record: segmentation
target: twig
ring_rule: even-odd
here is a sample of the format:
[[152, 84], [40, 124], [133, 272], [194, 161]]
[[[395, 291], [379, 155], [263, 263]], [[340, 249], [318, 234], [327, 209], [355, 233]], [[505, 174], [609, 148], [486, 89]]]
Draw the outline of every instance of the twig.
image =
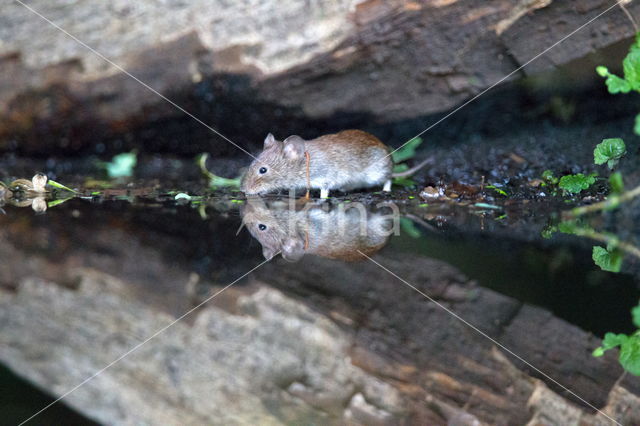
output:
[[634, 245], [630, 243], [618, 241], [616, 237], [602, 233], [596, 231], [590, 228], [575, 228], [571, 233], [577, 236], [585, 237], [608, 244], [613, 243], [615, 247], [620, 249], [626, 253], [634, 256], [640, 259], [640, 249]]
[[632, 15], [625, 6], [621, 0], [618, 4], [620, 7], [624, 12], [631, 22], [634, 28], [636, 33], [640, 32], [640, 30], [637, 23]]
[[624, 369], [622, 373], [611, 388], [611, 390], [612, 390], [619, 385], [626, 376], [627, 375], [627, 371], [625, 370]]
[[427, 222], [421, 218], [413, 214], [409, 213], [408, 213], [404, 215], [406, 217], [413, 221], [417, 223], [426, 229], [433, 232], [437, 232], [437, 229], [432, 225]]
[[565, 212], [565, 216], [570, 217], [578, 217], [583, 215], [616, 207], [620, 204], [630, 200], [640, 195], [640, 186], [638, 186], [630, 191], [626, 191], [619, 195], [612, 195], [607, 198], [604, 201], [589, 205], [575, 208], [568, 212]]

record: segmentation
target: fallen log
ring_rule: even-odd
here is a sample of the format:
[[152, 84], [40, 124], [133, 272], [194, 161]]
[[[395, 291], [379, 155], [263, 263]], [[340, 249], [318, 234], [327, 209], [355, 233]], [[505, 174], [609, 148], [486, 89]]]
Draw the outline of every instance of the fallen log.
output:
[[[515, 72], [526, 62], [612, 5], [600, 0], [578, 1], [525, 0], [518, 2], [495, 0], [480, 3], [469, 0], [420, 2], [400, 0], [385, 2], [377, 0], [325, 2], [263, 2], [259, 8], [240, 2], [138, 2], [134, 5], [86, 0], [65, 4], [34, 0], [28, 6], [116, 64], [116, 68], [18, 3], [10, 1], [0, 14], [0, 149], [45, 154], [56, 150], [101, 152], [136, 147], [150, 151], [168, 151], [190, 154], [206, 150], [225, 156], [237, 151], [205, 128], [187, 121], [193, 120], [125, 73], [132, 75], [243, 146], [255, 147], [266, 132], [276, 129], [286, 134], [301, 128], [317, 133], [336, 127], [364, 127], [444, 111], [462, 103], [510, 74], [512, 79], [549, 70], [631, 37], [635, 31], [623, 11], [617, 6], [522, 70]], [[630, 14], [640, 14], [639, 4], [628, 4]], [[182, 117], [169, 124], [165, 121]]]

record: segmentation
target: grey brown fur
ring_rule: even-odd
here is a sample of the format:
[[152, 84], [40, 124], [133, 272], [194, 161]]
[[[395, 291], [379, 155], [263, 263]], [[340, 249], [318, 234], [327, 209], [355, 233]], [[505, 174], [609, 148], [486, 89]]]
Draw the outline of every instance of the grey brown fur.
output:
[[264, 257], [268, 260], [280, 253], [287, 261], [297, 261], [306, 254], [347, 261], [365, 260], [364, 254], [371, 256], [382, 248], [396, 228], [398, 217], [365, 210], [351, 204], [326, 210], [313, 203], [307, 203], [303, 209], [290, 208], [290, 206], [276, 202], [269, 205], [264, 203], [262, 198], [252, 196], [246, 205], [241, 209], [242, 223], [261, 244]]
[[[305, 151], [310, 155], [310, 188], [321, 190], [321, 196], [326, 197], [331, 189], [344, 191], [385, 185], [384, 190], [390, 190], [393, 164], [388, 147], [373, 135], [359, 130], [346, 130], [338, 133], [326, 135], [310, 140], [305, 140], [298, 136], [290, 136], [282, 142], [277, 141], [270, 133], [265, 140], [263, 152], [253, 162], [245, 174], [241, 186], [244, 193], [251, 194], [259, 194], [281, 189], [303, 189], [307, 187], [307, 177]], [[266, 173], [260, 174], [260, 168], [266, 168]]]

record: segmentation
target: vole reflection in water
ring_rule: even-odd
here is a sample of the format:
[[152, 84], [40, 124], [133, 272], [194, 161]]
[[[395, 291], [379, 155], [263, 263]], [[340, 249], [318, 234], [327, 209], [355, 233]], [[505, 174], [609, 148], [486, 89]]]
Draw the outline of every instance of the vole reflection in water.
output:
[[332, 206], [326, 204], [318, 205], [310, 202], [302, 206], [296, 205], [294, 201], [280, 201], [268, 202], [259, 198], [249, 198], [247, 204], [241, 209], [242, 221], [253, 237], [261, 243], [264, 257], [269, 260], [280, 252], [287, 261], [298, 261], [306, 254], [347, 261], [353, 261], [365, 259], [358, 251], [370, 256], [380, 250], [387, 242], [390, 235], [399, 233], [399, 215], [397, 207], [393, 204], [380, 204], [374, 209], [359, 203], [351, 203]]

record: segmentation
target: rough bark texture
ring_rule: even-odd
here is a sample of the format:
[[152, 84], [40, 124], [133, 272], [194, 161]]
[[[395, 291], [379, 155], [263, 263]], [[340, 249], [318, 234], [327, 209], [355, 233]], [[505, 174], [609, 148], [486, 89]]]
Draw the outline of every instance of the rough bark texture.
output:
[[[327, 2], [152, 2], [105, 2], [86, 0], [65, 4], [36, 0], [27, 3], [35, 10], [163, 94], [171, 98], [241, 144], [252, 143], [275, 126], [284, 132], [303, 125], [319, 128], [329, 116], [337, 124], [385, 123], [447, 110], [482, 91], [611, 5], [603, 0], [576, 1], [526, 0], [515, 2], [505, 0], [411, 1], [348, 0]], [[16, 2], [3, 0], [0, 24], [0, 149], [18, 148], [27, 152], [45, 152], [49, 148], [77, 150], [99, 140], [110, 140], [116, 149], [124, 143], [118, 139], [128, 131], [143, 128], [143, 123], [184, 114]], [[620, 9], [615, 8], [512, 77], [516, 77], [561, 65], [630, 37], [634, 30]], [[196, 143], [183, 135], [186, 127], [180, 125], [160, 144], [142, 131], [135, 140], [151, 150], [168, 149], [190, 153], [209, 148], [221, 154], [233, 151], [214, 147], [226, 143], [212, 134]], [[640, 13], [640, 4], [629, 4], [630, 13]]]
[[[298, 265], [277, 260], [255, 271], [248, 282], [243, 280], [215, 298], [213, 302], [191, 314], [64, 399], [87, 417], [109, 424], [390, 424], [522, 424], [605, 425], [611, 422], [553, 384], [371, 262], [348, 264], [307, 256]], [[95, 210], [74, 203], [75, 218], [53, 212], [46, 223], [31, 219], [27, 210], [1, 219], [0, 257], [5, 265], [0, 271], [0, 361], [56, 396], [65, 392], [260, 262], [256, 249], [249, 257], [245, 247], [228, 245], [237, 224], [220, 217], [198, 225], [193, 216], [155, 215], [152, 222], [145, 213]], [[636, 378], [619, 379], [622, 373], [613, 353], [597, 360], [589, 355], [599, 340], [544, 311], [478, 286], [448, 264], [419, 256], [382, 252], [375, 259], [402, 277], [624, 425], [640, 423], [640, 384]], [[196, 274], [201, 268], [193, 253], [209, 249], [214, 275]]]

